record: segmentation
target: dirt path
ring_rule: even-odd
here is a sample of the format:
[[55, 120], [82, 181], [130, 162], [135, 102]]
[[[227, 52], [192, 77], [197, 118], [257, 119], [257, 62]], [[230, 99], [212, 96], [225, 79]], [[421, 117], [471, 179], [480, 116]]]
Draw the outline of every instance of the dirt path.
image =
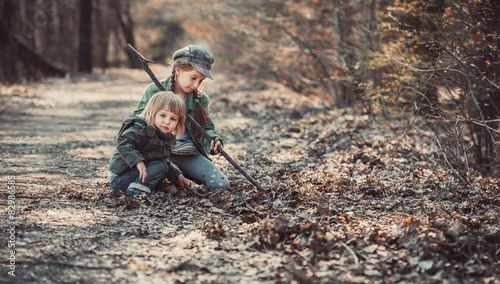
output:
[[[0, 244], [4, 268], [0, 279], [15, 283], [254, 283], [433, 283], [442, 280], [464, 283], [493, 283], [499, 276], [500, 245], [498, 180], [484, 179], [472, 190], [466, 190], [450, 173], [429, 163], [435, 152], [430, 143], [413, 132], [397, 151], [394, 146], [405, 129], [403, 123], [383, 123], [347, 110], [324, 108], [320, 99], [304, 98], [273, 83], [221, 75], [203, 85], [211, 97], [216, 124], [225, 141], [227, 152], [269, 191], [258, 194], [249, 183], [220, 156], [213, 159], [228, 176], [232, 187], [202, 198], [169, 186], [148, 200], [109, 197], [106, 166], [114, 147], [114, 138], [124, 117], [133, 110], [150, 78], [140, 70], [114, 69], [104, 73], [73, 77], [71, 81], [53, 79], [27, 87], [5, 87], [1, 90], [0, 135], [2, 178], [5, 182], [1, 190], [2, 237]], [[159, 76], [170, 73], [166, 67], [156, 66], [153, 71]], [[8, 191], [8, 180], [15, 180], [15, 200]], [[15, 216], [9, 213], [9, 200], [15, 208]], [[15, 273], [9, 266], [13, 255], [15, 259]], [[420, 152], [419, 156], [409, 149], [410, 144]], [[10, 254], [8, 247], [15, 244], [15, 254]]]

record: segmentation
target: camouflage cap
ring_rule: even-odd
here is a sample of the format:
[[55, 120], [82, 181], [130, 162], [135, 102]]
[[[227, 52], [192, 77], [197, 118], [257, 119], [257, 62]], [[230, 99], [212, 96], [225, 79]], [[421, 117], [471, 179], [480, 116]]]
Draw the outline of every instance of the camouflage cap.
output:
[[214, 58], [212, 54], [206, 50], [200, 47], [194, 45], [190, 45], [185, 47], [174, 52], [173, 57], [173, 61], [181, 63], [188, 63], [192, 65], [195, 69], [203, 75], [213, 80], [212, 75], [210, 71], [211, 70], [211, 66], [214, 62]]

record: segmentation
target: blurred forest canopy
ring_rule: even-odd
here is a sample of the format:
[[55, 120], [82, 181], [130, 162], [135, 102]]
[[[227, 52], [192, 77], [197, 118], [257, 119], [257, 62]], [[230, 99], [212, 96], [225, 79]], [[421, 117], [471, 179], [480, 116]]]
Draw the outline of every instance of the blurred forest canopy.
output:
[[417, 117], [423, 119], [428, 128], [421, 134], [434, 136], [441, 150], [439, 161], [454, 169], [466, 183], [478, 174], [499, 175], [500, 147], [500, 3], [496, 0], [296, 0], [292, 1], [276, 0], [167, 0], [126, 1], [112, 0], [49, 0], [33, 1], [2, 0], [0, 4], [2, 15], [0, 22], [0, 81], [9, 83], [37, 79], [49, 75], [123, 65], [137, 67], [124, 50], [125, 43], [130, 43], [147, 57], [159, 62], [169, 57], [173, 50], [190, 43], [206, 45], [216, 55], [215, 69], [229, 68], [235, 72], [275, 80], [307, 96], [322, 96], [326, 104], [355, 107], [364, 112], [381, 115], [386, 118], [410, 118], [409, 128], [413, 127]]
[[120, 64], [125, 53], [120, 54], [119, 50], [128, 42], [134, 43], [133, 33], [134, 29], [130, 1], [108, 0], [87, 0], [83, 1], [49, 0], [34, 1], [22, 0], [6, 0], [0, 2], [0, 8], [2, 15], [0, 22], [0, 63], [2, 67], [0, 78], [2, 82], [14, 82], [38, 80], [48, 75], [63, 75], [67, 72], [91, 72], [93, 67], [105, 68]]
[[175, 7], [178, 1], [145, 1], [141, 2], [129, 0], [1, 0], [0, 5], [1, 16], [0, 21], [0, 82], [9, 83], [36, 81], [46, 76], [63, 75], [68, 72], [91, 72], [93, 68], [101, 68], [126, 66], [136, 68], [140, 67], [136, 59], [126, 52], [125, 47], [128, 42], [140, 50], [146, 56], [160, 63], [183, 45], [194, 40], [185, 33], [181, 24], [175, 16], [176, 11], [172, 9], [164, 9], [164, 7]]

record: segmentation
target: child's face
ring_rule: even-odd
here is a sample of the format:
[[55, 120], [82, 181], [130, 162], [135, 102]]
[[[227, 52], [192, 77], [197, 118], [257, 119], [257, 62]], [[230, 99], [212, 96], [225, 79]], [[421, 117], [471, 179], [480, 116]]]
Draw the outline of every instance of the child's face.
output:
[[203, 81], [206, 77], [199, 72], [195, 69], [194, 68], [188, 71], [184, 71], [179, 69], [177, 69], [178, 75], [176, 79], [176, 90], [180, 90], [182, 96], [183, 95], [184, 95], [198, 89]]
[[179, 120], [179, 116], [174, 113], [164, 109], [157, 112], [154, 118], [154, 126], [161, 130], [163, 132], [167, 134], [172, 133], [175, 129], [177, 125]]

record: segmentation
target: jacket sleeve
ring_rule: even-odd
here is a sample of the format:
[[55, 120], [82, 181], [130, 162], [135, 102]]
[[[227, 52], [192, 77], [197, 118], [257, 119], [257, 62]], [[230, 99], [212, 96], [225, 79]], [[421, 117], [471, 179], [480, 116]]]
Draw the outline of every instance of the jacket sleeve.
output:
[[123, 131], [117, 138], [117, 150], [120, 155], [125, 162], [132, 168], [138, 163], [146, 160], [140, 153], [137, 149], [139, 149], [145, 142], [142, 134], [142, 136], [139, 134], [144, 132], [144, 126], [140, 130], [141, 126], [137, 125], [133, 125]]
[[[210, 101], [208, 96], [204, 93], [202, 93], [202, 95], [200, 99], [200, 102], [204, 108], [207, 114], [207, 119], [208, 117], [207, 123], [204, 127], [204, 128], [208, 135], [214, 139], [216, 141], [221, 140], [222, 143], [222, 139], [219, 135], [215, 129], [215, 125], [212, 120], [212, 111], [210, 107]], [[210, 141], [208, 141], [202, 136], [198, 138], [204, 141], [200, 141], [204, 148], [207, 153], [215, 154], [216, 153], [210, 151]]]
[[167, 174], [166, 173], [166, 178], [171, 182], [175, 182], [180, 174], [182, 173], [173, 163], [169, 161], [168, 164], [168, 169], [169, 167]]

